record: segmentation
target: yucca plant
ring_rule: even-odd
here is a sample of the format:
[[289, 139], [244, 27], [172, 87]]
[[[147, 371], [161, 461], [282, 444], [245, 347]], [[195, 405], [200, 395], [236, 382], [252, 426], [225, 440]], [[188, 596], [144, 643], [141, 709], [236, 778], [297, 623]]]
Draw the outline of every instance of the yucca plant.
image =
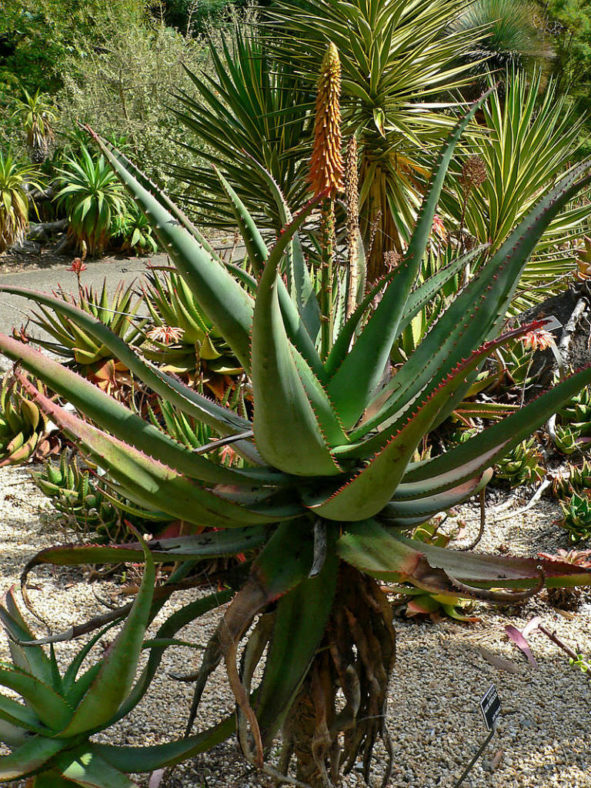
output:
[[19, 241], [23, 239], [28, 226], [29, 214], [29, 199], [27, 195], [26, 185], [41, 189], [36, 168], [28, 162], [21, 162], [0, 151], [0, 253]]
[[[489, 243], [491, 253], [499, 248], [517, 223], [527, 214], [543, 190], [547, 189], [576, 161], [582, 121], [568, 105], [566, 97], [558, 97], [555, 85], [551, 81], [541, 93], [541, 73], [537, 70], [529, 81], [522, 72], [508, 70], [504, 90], [495, 89], [483, 106], [484, 124], [490, 131], [470, 144], [471, 157], [464, 159], [459, 179], [457, 203], [445, 202], [460, 226], [470, 234], [472, 242]], [[556, 288], [556, 282], [568, 275], [575, 267], [574, 241], [584, 233], [584, 220], [589, 216], [590, 206], [583, 201], [581, 205], [570, 204], [549, 222], [540, 238], [534, 255], [525, 270], [512, 307], [514, 312], [519, 312], [548, 297], [550, 287]], [[480, 161], [483, 174], [470, 169], [470, 162]]]
[[115, 175], [109, 167], [102, 155], [95, 159], [84, 145], [80, 150], [79, 156], [72, 156], [66, 159], [62, 167], [58, 169], [59, 175], [56, 180], [61, 187], [57, 195], [58, 204], [62, 205], [66, 211], [69, 223], [68, 232], [74, 241], [78, 250], [93, 256], [103, 252], [112, 234], [112, 222], [116, 214], [125, 212], [124, 193]]
[[539, 6], [530, 0], [475, 0], [461, 10], [449, 28], [454, 34], [476, 29], [485, 29], [485, 35], [479, 40], [475, 41], [468, 57], [477, 64], [476, 71], [482, 71], [487, 68], [498, 69], [513, 66], [521, 67], [547, 63], [554, 53], [545, 32]]
[[48, 95], [37, 89], [33, 95], [22, 86], [22, 98], [16, 98], [14, 102], [15, 106], [12, 117], [18, 117], [23, 125], [32, 160], [36, 164], [42, 164], [49, 155], [54, 138], [53, 124], [57, 117], [52, 103]]
[[[88, 421], [50, 401], [21, 375], [23, 383], [50, 417], [104, 468], [130, 501], [184, 520], [188, 527], [218, 529], [202, 537], [189, 536], [150, 545], [153, 561], [182, 560], [182, 554], [230, 555], [257, 547], [258, 553], [208, 645], [196, 678], [195, 709], [211, 672], [223, 659], [238, 706], [236, 727], [244, 756], [280, 781], [277, 770], [264, 762], [266, 749], [281, 730], [283, 738], [282, 774], [295, 754], [297, 780], [314, 787], [332, 785], [362, 757], [367, 780], [376, 737], [387, 737], [383, 718], [394, 658], [392, 611], [376, 580], [411, 583], [429, 592], [504, 602], [527, 598], [544, 586], [591, 584], [590, 570], [558, 561], [458, 553], [410, 539], [405, 532], [478, 492], [490, 480], [493, 465], [591, 380], [591, 369], [582, 369], [519, 411], [442, 454], [414, 462], [415, 451], [461, 400], [485, 359], [504, 343], [543, 324], [537, 323], [498, 335], [519, 277], [543, 230], [561, 208], [591, 181], [582, 163], [541, 199], [496, 253], [491, 254], [406, 361], [389, 374], [389, 354], [405, 326], [437, 286], [436, 277], [413, 289], [427, 243], [445, 175], [460, 135], [479, 105], [475, 105], [443, 148], [404, 258], [393, 272], [346, 317], [347, 292], [316, 293], [297, 233], [313, 210], [327, 202], [331, 189], [317, 195], [293, 218], [269, 176], [285, 226], [272, 248], [267, 246], [243, 204], [222, 177], [258, 281], [254, 296], [237, 270], [224, 263], [178, 209], [124, 157], [95, 135], [99, 148], [152, 223], [159, 240], [197, 300], [250, 377], [255, 415], [237, 415], [146, 362], [100, 321], [59, 298], [5, 285], [0, 290], [31, 298], [64, 314], [107, 346], [145, 384], [182, 411], [207, 423], [221, 439], [196, 451], [175, 442], [167, 434], [68, 369], [14, 339], [0, 335], [0, 348], [85, 414]], [[150, 748], [91, 746], [111, 767], [124, 771], [145, 771], [177, 762], [231, 735], [233, 718], [190, 738]], [[64, 733], [82, 732], [65, 714], [57, 732], [36, 731], [25, 741], [12, 738], [9, 779], [60, 767], [76, 746]], [[40, 553], [29, 565], [143, 560], [143, 544], [55, 548]], [[240, 467], [220, 464], [218, 450], [227, 443], [245, 460]], [[329, 173], [334, 160], [316, 161], [316, 172]], [[102, 728], [113, 713], [112, 706], [92, 726]], [[314, 272], [324, 288], [333, 284], [320, 272]], [[60, 753], [46, 740], [59, 737]], [[260, 664], [262, 677], [254, 688], [255, 670]], [[128, 676], [134, 656], [122, 662]], [[334, 137], [325, 152], [337, 149]]]

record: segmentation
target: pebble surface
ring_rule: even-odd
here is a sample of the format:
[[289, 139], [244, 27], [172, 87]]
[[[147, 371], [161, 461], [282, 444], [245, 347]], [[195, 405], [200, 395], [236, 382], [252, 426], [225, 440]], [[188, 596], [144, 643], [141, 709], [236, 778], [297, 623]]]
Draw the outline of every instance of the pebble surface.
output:
[[[469, 788], [551, 788], [591, 788], [591, 684], [585, 675], [569, 664], [567, 656], [539, 631], [528, 637], [538, 668], [534, 670], [504, 633], [506, 623], [521, 629], [535, 614], [567, 644], [591, 659], [591, 594], [586, 592], [577, 613], [562, 613], [551, 607], [543, 594], [518, 607], [501, 610], [479, 603], [473, 611], [481, 620], [471, 626], [445, 618], [437, 622], [396, 619], [397, 659], [391, 682], [387, 722], [394, 749], [394, 766], [389, 786], [452, 787], [487, 735], [479, 708], [480, 699], [493, 683], [501, 698], [501, 716], [494, 737], [462, 786]], [[31, 483], [26, 468], [0, 470], [0, 593], [17, 583], [26, 561], [38, 550], [73, 538], [60, 530], [49, 504]], [[148, 695], [130, 716], [109, 730], [109, 742], [137, 745], [161, 742], [182, 736], [193, 685], [171, 681], [170, 672], [185, 673], [195, 665], [195, 651], [179, 648], [167, 650], [161, 670]], [[99, 600], [118, 592], [118, 587], [107, 580], [91, 583], [80, 569], [43, 567], [30, 576], [31, 601], [56, 632], [105, 610]], [[494, 510], [503, 498], [496, 494], [479, 551], [497, 553], [500, 546], [509, 545], [514, 554], [531, 555], [569, 547], [566, 533], [554, 524], [560, 510], [552, 501], [543, 500], [525, 514], [495, 522]], [[245, 764], [232, 740], [165, 776], [160, 788], [264, 788], [273, 784]], [[233, 707], [221, 667], [216, 672], [201, 705], [195, 729], [217, 722]], [[181, 633], [184, 639], [205, 644], [217, 621], [220, 611], [211, 613]], [[468, 505], [461, 512], [468, 525], [456, 547], [471, 540], [478, 529], [478, 510]], [[370, 785], [380, 786], [385, 755], [378, 747]], [[362, 773], [356, 769], [344, 779], [343, 788], [363, 787]], [[80, 644], [65, 643], [58, 648], [65, 664]], [[175, 596], [175, 606], [191, 600], [191, 591]], [[0, 659], [9, 657], [4, 638], [0, 643]], [[148, 788], [147, 775], [138, 775], [137, 786]], [[511, 506], [517, 511], [521, 503], [516, 499]]]

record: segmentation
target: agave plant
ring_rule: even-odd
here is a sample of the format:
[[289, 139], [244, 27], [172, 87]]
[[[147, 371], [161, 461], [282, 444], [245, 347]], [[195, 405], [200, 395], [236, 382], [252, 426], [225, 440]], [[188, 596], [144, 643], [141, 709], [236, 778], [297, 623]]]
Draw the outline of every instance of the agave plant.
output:
[[[104, 643], [99, 660], [83, 669], [85, 662], [96, 645], [121, 617], [121, 610], [105, 618], [98, 633], [77, 652], [65, 671], [60, 672], [53, 645], [49, 654], [39, 645], [17, 606], [14, 589], [10, 590], [0, 608], [0, 621], [9, 640], [12, 662], [0, 662], [0, 684], [13, 692], [12, 697], [0, 696], [0, 737], [13, 751], [0, 759], [0, 782], [5, 783], [32, 774], [27, 784], [33, 788], [66, 788], [73, 785], [97, 788], [129, 788], [136, 785], [124, 773], [143, 768], [134, 754], [127, 755], [116, 748], [93, 742], [90, 736], [104, 730], [129, 713], [143, 697], [158, 667], [165, 649], [172, 645], [193, 645], [173, 638], [177, 631], [194, 617], [226, 601], [229, 594], [223, 592], [194, 602], [167, 619], [152, 640], [144, 641], [145, 628], [170, 594], [179, 573], [170, 577], [171, 590], [161, 586], [160, 600], [156, 600], [154, 563], [142, 540], [140, 551], [144, 554], [146, 565], [140, 589], [133, 604], [126, 607], [127, 620], [111, 644]], [[203, 750], [202, 737], [196, 736], [179, 743], [177, 755], [185, 751], [197, 753]], [[140, 656], [143, 649], [149, 650], [148, 662], [136, 678]], [[148, 761], [143, 761], [148, 770], [152, 768]]]
[[243, 374], [243, 369], [220, 334], [200, 308], [188, 285], [174, 270], [161, 272], [153, 268], [147, 275], [147, 284], [142, 287], [143, 301], [150, 312], [152, 327], [146, 330], [146, 336], [149, 340], [142, 348], [146, 358], [165, 366], [167, 370], [182, 375], [187, 375], [204, 384], [213, 392], [222, 396], [227, 386], [224, 382], [224, 376], [237, 376]]
[[27, 185], [39, 188], [38, 173], [35, 167], [29, 163], [20, 162], [0, 151], [0, 253], [4, 252], [9, 247], [23, 238], [28, 227], [29, 201], [26, 190]]
[[[524, 599], [546, 586], [591, 584], [590, 570], [558, 561], [458, 553], [409, 538], [405, 532], [478, 492], [491, 477], [493, 465], [591, 380], [591, 369], [582, 369], [519, 411], [440, 455], [415, 461], [415, 451], [462, 399], [486, 358], [503, 344], [541, 325], [520, 327], [499, 336], [506, 310], [524, 267], [542, 232], [563, 205], [590, 182], [586, 163], [573, 170], [534, 206], [499, 250], [490, 255], [404, 363], [389, 372], [389, 355], [402, 330], [438, 287], [437, 276], [414, 289], [446, 173], [460, 135], [479, 105], [475, 105], [442, 149], [407, 250], [398, 267], [366, 296], [355, 289], [356, 307], [347, 318], [347, 293], [338, 288], [316, 294], [311, 278], [332, 289], [331, 279], [306, 267], [299, 232], [310, 213], [322, 205], [324, 217], [330, 190], [317, 195], [293, 218], [269, 176], [285, 226], [270, 249], [239, 198], [221, 177], [259, 282], [253, 295], [247, 277], [221, 260], [183, 214], [124, 157], [94, 134], [103, 154], [152, 223], [157, 236], [202, 309], [250, 377], [255, 413], [238, 415], [150, 364], [93, 316], [58, 298], [5, 284], [0, 290], [33, 299], [67, 316], [109, 348], [147, 386], [182, 411], [208, 424], [221, 439], [194, 452], [78, 375], [14, 339], [0, 335], [0, 350], [42, 379], [86, 416], [86, 420], [51, 401], [20, 375], [41, 408], [107, 471], [128, 499], [147, 508], [163, 510], [198, 531], [205, 526], [217, 529], [198, 542], [199, 549], [229, 555], [257, 547], [258, 551], [206, 649], [196, 680], [195, 710], [211, 672], [223, 660], [238, 705], [236, 729], [247, 760], [281, 780], [276, 769], [265, 763], [265, 751], [281, 730], [283, 738], [282, 774], [295, 754], [298, 780], [314, 787], [334, 784], [340, 768], [350, 770], [360, 756], [368, 779], [374, 742], [386, 734], [384, 712], [395, 644], [391, 609], [376, 580], [411, 583], [427, 592], [506, 602]], [[113, 769], [143, 771], [172, 764], [229, 736], [234, 727], [232, 718], [187, 739], [151, 748], [91, 746]], [[28, 565], [142, 560], [144, 545], [55, 547], [41, 553]], [[20, 762], [18, 776], [61, 767], [60, 755], [46, 740], [71, 741], [61, 732], [15, 741], [9, 759]], [[180, 560], [190, 536], [149, 545], [152, 560]], [[228, 443], [244, 461], [238, 466], [221, 463], [217, 451]], [[316, 159], [316, 174], [335, 163]], [[81, 731], [64, 718], [66, 732]], [[260, 664], [262, 676], [254, 689], [255, 670]], [[94, 726], [105, 725], [106, 712]], [[332, 138], [327, 153], [337, 150]]]
[[69, 224], [68, 232], [73, 239], [79, 251], [86, 252], [92, 256], [101, 253], [105, 248], [112, 233], [112, 222], [116, 214], [125, 212], [124, 193], [116, 177], [102, 156], [94, 159], [86, 147], [81, 147], [79, 156], [67, 158], [62, 167], [58, 169], [59, 174], [57, 181], [61, 188], [57, 195], [58, 203], [64, 206], [67, 213]]
[[560, 525], [568, 531], [570, 536], [570, 540], [575, 543], [587, 539], [591, 538], [591, 500], [587, 490], [583, 495], [576, 492], [565, 502], [560, 501], [563, 517], [560, 521]]

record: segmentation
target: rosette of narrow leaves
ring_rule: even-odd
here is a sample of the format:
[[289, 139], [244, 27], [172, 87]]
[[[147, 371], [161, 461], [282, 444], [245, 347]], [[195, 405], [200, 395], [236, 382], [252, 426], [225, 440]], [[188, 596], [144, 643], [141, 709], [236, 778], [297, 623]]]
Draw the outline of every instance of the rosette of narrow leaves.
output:
[[151, 226], [147, 218], [138, 208], [134, 202], [126, 204], [124, 213], [116, 213], [111, 222], [111, 237], [120, 244], [122, 252], [133, 251], [136, 255], [157, 254], [158, 246], [153, 234]]
[[[117, 541], [124, 539], [129, 531], [126, 521], [131, 523], [140, 530], [145, 530], [148, 524], [142, 514], [150, 514], [135, 511], [115, 494], [108, 494], [95, 473], [89, 468], [82, 468], [77, 457], [70, 457], [65, 452], [61, 455], [59, 464], [48, 462], [41, 471], [32, 474], [32, 478], [37, 486], [49, 499], [56, 510], [67, 517], [70, 525], [74, 525], [84, 533], [95, 532], [100, 540]], [[151, 526], [147, 530], [154, 530]]]
[[537, 448], [537, 443], [533, 437], [517, 445], [498, 461], [495, 472], [496, 477], [509, 481], [512, 486], [537, 482], [545, 476], [545, 470], [541, 463], [542, 457]]
[[588, 489], [591, 489], [591, 466], [585, 458], [580, 466], [568, 464], [564, 472], [558, 473], [554, 478], [552, 487], [553, 493], [557, 498], [566, 498], [574, 492], [583, 492]]
[[[92, 378], [97, 366], [115, 357], [108, 347], [58, 309], [38, 304], [31, 321], [52, 337], [54, 341], [42, 337], [34, 339], [36, 343], [67, 360], [75, 369]], [[60, 289], [55, 296], [79, 308], [109, 327], [114, 333], [130, 346], [140, 345], [143, 340], [142, 322], [136, 315], [142, 300], [134, 297], [133, 284], [126, 287], [123, 282], [118, 285], [113, 296], [108, 295], [106, 278], [100, 292], [91, 287], [80, 286], [77, 297]]]
[[32, 459], [45, 435], [47, 427], [47, 418], [36, 404], [23, 392], [22, 388], [11, 375], [6, 375], [2, 382], [0, 389], [0, 467], [24, 463]]
[[178, 374], [198, 372], [202, 369], [207, 378], [207, 371], [223, 375], [237, 375], [243, 372], [242, 368], [221, 335], [200, 307], [189, 286], [174, 270], [161, 272], [153, 269], [147, 275], [147, 283], [142, 289], [144, 303], [150, 312], [152, 327], [145, 332], [150, 341], [144, 345], [143, 350], [146, 358], [164, 365]]
[[560, 502], [563, 515], [560, 525], [568, 531], [572, 542], [578, 542], [591, 537], [591, 501], [588, 495], [580, 494], [575, 492], [567, 502]]
[[[223, 659], [238, 706], [237, 731], [247, 759], [264, 769], [264, 752], [282, 728], [286, 770], [295, 751], [298, 779], [313, 786], [328, 785], [339, 763], [349, 771], [361, 755], [368, 775], [374, 741], [384, 732], [383, 713], [394, 656], [391, 610], [376, 580], [408, 582], [427, 592], [507, 602], [528, 597], [543, 586], [591, 584], [588, 569], [552, 561], [459, 553], [411, 539], [404, 533], [480, 491], [491, 478], [493, 464], [527, 437], [591, 379], [591, 369], [582, 369], [523, 408], [440, 455], [415, 460], [415, 453], [468, 392], [486, 359], [504, 344], [541, 325], [519, 327], [499, 336], [507, 309], [527, 260], [548, 223], [590, 181], [583, 163], [541, 198], [501, 247], [485, 261], [405, 361], [392, 372], [388, 359], [403, 330], [451, 273], [440, 271], [416, 287], [445, 175], [459, 137], [479, 106], [475, 105], [442, 149], [414, 231], [400, 264], [366, 295], [356, 296], [357, 309], [347, 318], [348, 292], [335, 293], [330, 345], [324, 343], [314, 272], [307, 268], [299, 233], [323, 195], [292, 217], [271, 177], [266, 176], [285, 227], [269, 248], [240, 199], [221, 177], [257, 280], [221, 259], [186, 217], [123, 156], [95, 135], [102, 152], [153, 225], [155, 233], [202, 310], [241, 364], [253, 390], [253, 410], [240, 414], [208, 398], [148, 362], [98, 320], [64, 300], [10, 285], [0, 288], [60, 311], [112, 351], [146, 386], [186, 414], [207, 424], [218, 437], [216, 450], [229, 445], [244, 462], [226, 466], [218, 455], [189, 448], [85, 380], [27, 345], [0, 335], [1, 352], [20, 359], [22, 368], [39, 376], [87, 418], [54, 404], [21, 376], [34, 399], [110, 476], [130, 501], [184, 521], [188, 530], [217, 529], [205, 536], [214, 545], [257, 546], [259, 552], [206, 649], [196, 680], [195, 708], [210, 674]], [[47, 550], [32, 562], [76, 563], [142, 559], [137, 548], [88, 547]], [[139, 766], [144, 771], [175, 761], [164, 748]], [[172, 558], [159, 542], [151, 546], [153, 559]], [[317, 715], [324, 719], [326, 737], [317, 739]], [[223, 734], [217, 728], [201, 734], [207, 742]], [[239, 667], [236, 653], [244, 638], [244, 658]], [[253, 687], [258, 663], [263, 670], [257, 687]], [[464, 270], [461, 258], [451, 270]]]
[[58, 204], [62, 205], [66, 211], [69, 223], [68, 233], [79, 251], [86, 251], [92, 256], [103, 252], [112, 234], [112, 221], [117, 214], [125, 212], [124, 194], [119, 183], [103, 157], [93, 158], [87, 148], [82, 146], [78, 157], [72, 156], [66, 159], [59, 171], [57, 182], [61, 188], [57, 195]]

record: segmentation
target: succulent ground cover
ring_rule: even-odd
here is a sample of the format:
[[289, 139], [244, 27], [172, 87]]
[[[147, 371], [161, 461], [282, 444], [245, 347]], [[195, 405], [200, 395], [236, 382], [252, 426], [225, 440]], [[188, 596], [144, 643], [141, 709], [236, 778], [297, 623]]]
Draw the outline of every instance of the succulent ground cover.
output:
[[[12, 752], [0, 761], [0, 777], [5, 781], [30, 776], [35, 788], [51, 785], [131, 786], [127, 774], [171, 765], [206, 750], [236, 732], [245, 760], [278, 781], [313, 786], [333, 785], [359, 761], [368, 780], [376, 740], [390, 741], [382, 720], [396, 651], [391, 608], [379, 583], [403, 580], [426, 592], [508, 603], [527, 600], [544, 587], [591, 585], [590, 568], [564, 560], [484, 555], [453, 551], [409, 537], [413, 528], [479, 492], [491, 478], [493, 465], [591, 382], [591, 368], [579, 370], [527, 405], [440, 454], [419, 456], [426, 437], [449, 417], [471, 389], [486, 359], [510, 341], [543, 329], [543, 321], [503, 331], [507, 311], [526, 263], [548, 224], [591, 180], [588, 161], [570, 170], [531, 209], [499, 248], [488, 254], [406, 359], [392, 370], [388, 359], [403, 330], [446, 281], [460, 272], [481, 249], [462, 254], [416, 286], [447, 171], [462, 133], [482, 103], [475, 103], [442, 148], [408, 246], [397, 266], [366, 294], [362, 286], [365, 263], [350, 210], [349, 266], [337, 258], [335, 199], [341, 186], [337, 50], [330, 46], [320, 79], [312, 173], [313, 198], [293, 217], [269, 174], [260, 166], [283, 217], [283, 229], [272, 244], [265, 239], [228, 182], [219, 176], [247, 251], [243, 267], [224, 262], [194, 226], [121, 152], [88, 129], [101, 153], [146, 216], [198, 305], [243, 369], [253, 395], [243, 414], [216, 402], [149, 361], [93, 315], [62, 298], [4, 285], [1, 289], [50, 308], [105, 347], [140, 380], [174, 408], [207, 424], [219, 439], [194, 448], [171, 437], [164, 424], [145, 420], [136, 410], [19, 340], [0, 335], [0, 349], [57, 393], [53, 401], [20, 370], [17, 378], [34, 402], [105, 472], [113, 489], [138, 506], [183, 521], [186, 535], [123, 544], [49, 547], [28, 562], [22, 582], [38, 564], [145, 562], [144, 576], [135, 601], [82, 628], [96, 630], [95, 642], [117, 621], [125, 622], [100, 661], [81, 671], [89, 648], [83, 647], [64, 674], [43, 647], [55, 638], [36, 643], [11, 594], [2, 609], [2, 621], [11, 641], [13, 662], [2, 666], [0, 680], [24, 699], [2, 698], [3, 738]], [[230, 600], [195, 672], [185, 678], [196, 683], [186, 738], [150, 747], [116, 747], [91, 738], [130, 713], [148, 689], [165, 650], [180, 645], [176, 633], [202, 613]], [[238, 554], [246, 559], [223, 576], [224, 591], [192, 600], [162, 622], [155, 636], [146, 640], [146, 629], [168, 597], [187, 584], [194, 560]], [[202, 693], [214, 669], [223, 662], [237, 714], [192, 734]], [[307, 220], [314, 213], [319, 221], [314, 253], [303, 254]], [[174, 563], [174, 571], [156, 585], [155, 564]], [[265, 754], [281, 732], [282, 750], [273, 764]], [[230, 463], [219, 456], [227, 445], [235, 452]], [[147, 665], [139, 667], [141, 650], [149, 652]]]

